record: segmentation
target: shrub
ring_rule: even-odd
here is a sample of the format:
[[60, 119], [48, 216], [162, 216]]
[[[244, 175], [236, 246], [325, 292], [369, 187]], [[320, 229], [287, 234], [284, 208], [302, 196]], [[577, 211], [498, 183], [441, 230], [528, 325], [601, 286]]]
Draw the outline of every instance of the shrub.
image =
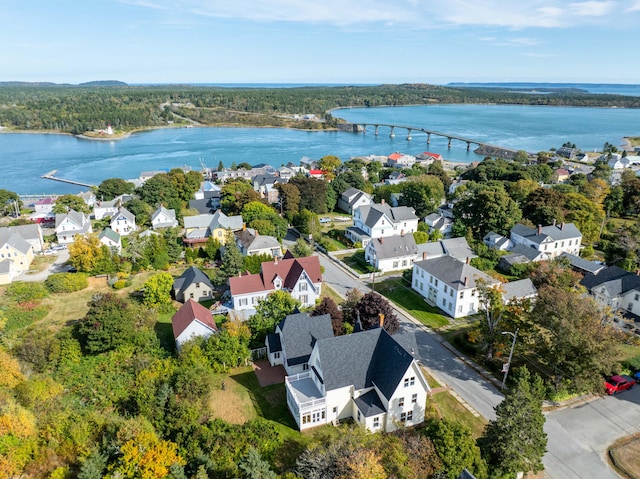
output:
[[46, 287], [53, 293], [68, 293], [81, 290], [88, 287], [88, 282], [87, 275], [83, 273], [56, 273], [49, 276], [49, 277], [45, 282]]
[[43, 319], [48, 314], [48, 310], [46, 307], [38, 305], [32, 302], [25, 302], [20, 304], [11, 306], [3, 310], [0, 314], [0, 316], [4, 316], [7, 320], [4, 326], [4, 331], [8, 333], [8, 332], [24, 328], [34, 322]]
[[122, 289], [126, 287], [127, 285], [127, 281], [123, 279], [121, 279], [114, 282], [113, 287], [115, 289]]
[[41, 283], [33, 282], [17, 282], [9, 285], [6, 290], [6, 294], [8, 298], [17, 303], [22, 303], [42, 299], [48, 295], [48, 291]]

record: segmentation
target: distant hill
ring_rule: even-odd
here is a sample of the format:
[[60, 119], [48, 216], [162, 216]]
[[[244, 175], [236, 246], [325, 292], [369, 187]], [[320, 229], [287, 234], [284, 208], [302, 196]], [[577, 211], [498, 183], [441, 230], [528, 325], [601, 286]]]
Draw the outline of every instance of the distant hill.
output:
[[128, 86], [128, 84], [124, 82], [113, 80], [103, 80], [101, 81], [93, 81], [81, 83], [77, 85], [66, 83], [42, 82], [7, 81], [0, 81], [0, 87], [50, 87], [65, 86], [63, 87], [76, 86], [90, 87], [99, 86]]
[[94, 81], [86, 82], [78, 84], [78, 86], [128, 86], [128, 84], [127, 83], [115, 80], [103, 80], [101, 81]]

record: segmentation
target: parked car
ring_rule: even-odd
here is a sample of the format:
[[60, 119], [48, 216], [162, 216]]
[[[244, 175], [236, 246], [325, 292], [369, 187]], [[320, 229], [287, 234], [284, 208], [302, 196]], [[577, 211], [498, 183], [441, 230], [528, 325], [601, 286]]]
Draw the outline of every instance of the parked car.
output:
[[614, 395], [615, 393], [630, 389], [635, 385], [636, 379], [629, 376], [623, 375], [614, 375], [609, 378], [605, 381], [605, 385], [606, 393], [610, 395]]
[[640, 383], [640, 371], [637, 372], [633, 375], [635, 376], [633, 376], [636, 382], [636, 383]]
[[329, 223], [331, 222], [331, 218], [329, 217], [321, 217], [319, 220], [320, 223], [323, 224]]

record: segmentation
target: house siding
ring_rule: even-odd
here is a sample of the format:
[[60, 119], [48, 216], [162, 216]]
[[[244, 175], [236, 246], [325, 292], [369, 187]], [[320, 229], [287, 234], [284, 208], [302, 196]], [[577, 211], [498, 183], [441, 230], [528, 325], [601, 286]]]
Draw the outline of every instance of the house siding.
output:
[[180, 335], [176, 340], [176, 344], [178, 349], [186, 342], [194, 338], [198, 337], [207, 338], [215, 333], [212, 330], [195, 319]]

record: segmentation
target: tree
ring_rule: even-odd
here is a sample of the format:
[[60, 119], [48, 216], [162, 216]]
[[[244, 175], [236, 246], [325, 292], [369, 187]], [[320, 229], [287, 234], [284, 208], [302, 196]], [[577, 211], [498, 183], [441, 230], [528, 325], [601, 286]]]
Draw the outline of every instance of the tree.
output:
[[177, 190], [174, 182], [168, 174], [158, 174], [148, 179], [141, 187], [136, 189], [139, 198], [153, 208], [164, 205], [168, 208], [180, 211], [182, 207], [183, 203], [180, 197], [180, 192]]
[[167, 273], [160, 273], [152, 276], [143, 284], [143, 303], [147, 306], [157, 308], [161, 311], [165, 311], [170, 310], [172, 302], [171, 293], [174, 280], [171, 274]]
[[67, 194], [57, 198], [54, 205], [52, 209], [53, 213], [59, 214], [63, 214], [67, 213], [71, 210], [88, 214], [90, 211], [90, 209], [83, 199], [78, 196], [71, 194]]
[[206, 255], [209, 260], [214, 261], [217, 257], [220, 250], [222, 246], [219, 240], [213, 236], [209, 236], [207, 239], [204, 250]]
[[515, 155], [513, 161], [517, 163], [524, 164], [528, 162], [528, 154], [526, 151], [522, 150], [518, 150]]
[[151, 215], [153, 212], [151, 206], [145, 202], [137, 198], [133, 198], [124, 205], [127, 209], [129, 211], [135, 216], [136, 224], [140, 226], [145, 225], [151, 225]]
[[531, 192], [524, 201], [522, 209], [523, 216], [534, 224], [547, 225], [552, 224], [553, 220], [560, 222], [564, 221], [564, 216], [563, 207], [565, 199], [565, 195], [558, 190], [545, 188], [538, 188]]
[[268, 462], [263, 460], [258, 450], [254, 447], [250, 447], [246, 455], [242, 457], [237, 467], [243, 472], [241, 477], [245, 479], [276, 479], [276, 473], [271, 470]]
[[68, 246], [69, 256], [69, 262], [79, 271], [91, 274], [105, 274], [115, 272], [115, 264], [113, 258], [113, 254], [106, 245], [101, 243], [95, 234], [81, 236], [77, 235], [73, 243]]
[[480, 309], [484, 316], [481, 322], [481, 327], [486, 345], [486, 355], [485, 359], [488, 361], [494, 358], [495, 345], [499, 336], [502, 322], [504, 317], [507, 312], [507, 307], [504, 303], [503, 294], [503, 289], [499, 286], [491, 285], [479, 278], [475, 281], [478, 285], [477, 289], [479, 297], [479, 301]]
[[256, 308], [256, 313], [249, 319], [248, 323], [252, 333], [252, 347], [259, 347], [264, 344], [265, 339], [268, 334], [273, 333], [278, 322], [285, 318], [287, 315], [292, 314], [295, 309], [300, 307], [301, 303], [295, 299], [286, 291], [277, 290], [259, 302]]
[[486, 465], [481, 457], [480, 450], [477, 446], [468, 428], [459, 422], [444, 418], [444, 419], [430, 421], [426, 430], [426, 434], [432, 441], [437, 454], [443, 464], [445, 477], [448, 479], [457, 479], [465, 468], [467, 469], [479, 478], [486, 477]]
[[263, 262], [273, 261], [273, 256], [266, 253], [256, 255], [248, 255], [243, 257], [242, 270], [254, 274], [258, 274], [261, 270], [261, 266]]
[[207, 359], [211, 368], [216, 372], [227, 372], [230, 368], [239, 366], [242, 363], [250, 358], [250, 351], [248, 347], [250, 342], [251, 334], [249, 327], [242, 321], [235, 319], [231, 319], [223, 324], [220, 331], [216, 334], [210, 336], [204, 343], [202, 347], [203, 354]]
[[20, 208], [22, 204], [18, 194], [14, 192], [4, 189], [0, 189], [0, 205], [2, 209], [1, 211], [3, 215], [13, 212], [15, 212], [15, 202], [19, 203], [18, 204], [18, 208]]
[[618, 217], [624, 214], [625, 209], [624, 202], [624, 191], [621, 185], [617, 185], [610, 189], [609, 194], [605, 198], [603, 202], [603, 207], [607, 214], [613, 216]]
[[287, 231], [287, 223], [272, 207], [257, 201], [253, 201], [244, 205], [242, 209], [242, 216], [244, 221], [252, 228], [256, 229], [260, 234], [267, 235], [276, 236], [281, 238], [285, 236]]
[[350, 323], [348, 324], [354, 325], [356, 320], [356, 307], [361, 300], [364, 295], [356, 288], [349, 290], [346, 294], [346, 300], [343, 302], [342, 307], [343, 317], [344, 321]]
[[290, 222], [297, 213], [298, 213], [301, 199], [300, 192], [296, 185], [289, 183], [279, 183], [274, 186], [279, 191], [279, 198], [281, 206], [281, 212]]
[[298, 175], [291, 178], [289, 183], [296, 186], [300, 193], [300, 209], [307, 209], [318, 214], [323, 214], [327, 212], [327, 208], [328, 182], [322, 179], [307, 177]]
[[336, 156], [332, 155], [326, 155], [319, 160], [319, 169], [325, 173], [325, 177], [330, 180], [335, 177], [335, 173], [342, 163], [340, 159]]
[[244, 206], [245, 205], [253, 201], [260, 201], [260, 194], [253, 189], [253, 185], [247, 181], [242, 179], [234, 179], [234, 180], [226, 182], [221, 191], [221, 200], [220, 202], [222, 211], [226, 214], [235, 215], [240, 214]]
[[96, 198], [102, 201], [111, 201], [116, 197], [125, 194], [132, 194], [135, 188], [135, 184], [120, 178], [110, 178], [101, 182], [96, 191]]
[[[425, 232], [421, 231], [417, 231], [413, 233], [414, 241], [415, 239], [416, 244], [423, 244], [428, 242], [429, 238], [429, 234]], [[439, 230], [435, 229], [434, 228], [434, 232], [437, 230], [441, 237], [442, 235]]]
[[563, 287], [559, 285], [547, 284], [538, 288], [538, 297], [530, 314], [530, 322], [535, 321], [538, 327], [533, 347], [538, 357], [542, 358], [549, 370], [555, 391], [600, 392], [602, 388], [602, 376], [611, 373], [613, 360], [611, 352], [615, 347], [617, 335], [611, 324], [610, 313], [601, 309], [594, 299], [584, 296], [580, 289]]
[[583, 244], [588, 244], [597, 241], [600, 235], [600, 231], [604, 215], [601, 207], [581, 194], [577, 193], [570, 193], [565, 196], [564, 207], [567, 211], [565, 215], [566, 220], [574, 223], [583, 235]]
[[333, 299], [329, 297], [323, 297], [321, 301], [310, 314], [313, 316], [317, 316], [327, 314], [331, 315], [331, 320], [334, 336], [338, 336], [344, 334], [343, 313]]
[[152, 433], [139, 433], [135, 438], [125, 442], [120, 448], [120, 453], [116, 462], [108, 468], [113, 474], [108, 477], [128, 479], [153, 479], [168, 477], [170, 466], [177, 464], [182, 466], [186, 464], [177, 451], [177, 444], [159, 439]]
[[146, 310], [135, 306], [125, 299], [110, 293], [105, 294], [95, 294], [89, 302], [89, 310], [85, 316], [77, 325], [77, 332], [84, 350], [91, 354], [97, 354], [116, 349], [121, 346], [131, 343], [139, 328], [148, 327], [149, 318], [146, 317]]
[[235, 242], [235, 237], [231, 231], [227, 231], [226, 236], [224, 252], [222, 256], [222, 270], [228, 277], [237, 276], [241, 270], [243, 262], [243, 257]]
[[497, 418], [488, 424], [479, 442], [483, 457], [487, 462], [494, 477], [511, 476], [521, 471], [526, 472], [532, 471], [536, 473], [543, 469], [542, 458], [546, 451], [547, 441], [547, 436], [543, 429], [545, 418], [542, 412], [542, 404], [544, 397], [544, 384], [539, 376], [532, 377], [526, 367], [522, 367], [514, 375], [516, 379], [514, 386], [507, 391], [505, 398], [495, 409]]
[[401, 185], [401, 189], [402, 195], [400, 199], [400, 205], [409, 206], [415, 210], [418, 217], [424, 217], [433, 212], [442, 201], [444, 197], [444, 186], [438, 177], [430, 175], [423, 175], [411, 179]]
[[[540, 188], [540, 187], [537, 181], [530, 179], [521, 179], [517, 181], [509, 184], [508, 189], [510, 196], [516, 201], [520, 204], [524, 203], [524, 202], [530, 194]], [[523, 210], [523, 215], [526, 216], [526, 215]]]
[[399, 322], [388, 300], [376, 293], [371, 292], [364, 295], [357, 304], [355, 308], [355, 313], [359, 318], [364, 330], [368, 330], [379, 326], [381, 320], [384, 320], [384, 329], [390, 334], [394, 334], [399, 328]]
[[311, 235], [315, 237], [320, 234], [322, 228], [318, 218], [317, 214], [307, 209], [303, 209], [295, 216], [293, 220], [293, 224], [299, 232], [305, 235]]
[[288, 249], [294, 257], [305, 257], [313, 255], [313, 249], [308, 245], [306, 241], [301, 238], [297, 238], [299, 239]]
[[523, 216], [518, 204], [505, 192], [503, 184], [494, 182], [486, 184], [482, 184], [472, 187], [466, 195], [461, 198], [454, 208], [454, 214], [456, 218], [455, 226], [458, 231], [470, 228], [474, 238], [481, 238], [491, 231], [507, 235], [510, 230]]

